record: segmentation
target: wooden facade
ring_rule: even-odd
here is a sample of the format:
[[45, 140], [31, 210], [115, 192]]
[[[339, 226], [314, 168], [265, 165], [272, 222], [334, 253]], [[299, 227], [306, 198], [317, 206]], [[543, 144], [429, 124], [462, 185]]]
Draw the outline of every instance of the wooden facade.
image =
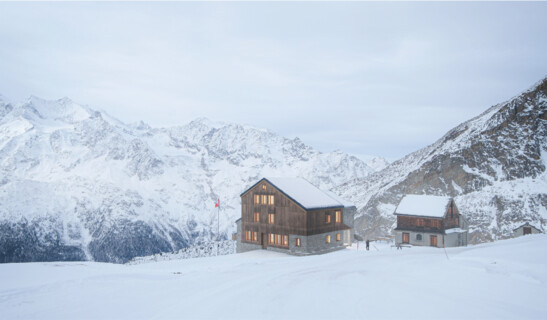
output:
[[[245, 243], [260, 245], [264, 248], [269, 246], [288, 249], [289, 245], [287, 241], [289, 235], [311, 236], [324, 233], [351, 229], [343, 222], [343, 206], [314, 209], [306, 209], [266, 179], [262, 179], [241, 195], [242, 214], [241, 219], [241, 230], [242, 234], [241, 241]], [[295, 243], [293, 245], [300, 245]]]
[[446, 229], [457, 228], [460, 226], [461, 215], [452, 198], [446, 208], [444, 215], [441, 217], [425, 217], [421, 216], [397, 215], [397, 228], [394, 230], [405, 230], [419, 232], [440, 233], [444, 233]]

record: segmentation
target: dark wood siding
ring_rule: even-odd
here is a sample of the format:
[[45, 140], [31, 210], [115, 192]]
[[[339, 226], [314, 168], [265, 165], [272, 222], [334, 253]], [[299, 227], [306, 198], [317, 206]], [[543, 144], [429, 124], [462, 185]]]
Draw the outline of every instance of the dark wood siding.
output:
[[408, 216], [402, 216], [398, 215], [397, 218], [397, 226], [396, 230], [408, 230], [420, 232], [444, 232], [443, 224], [442, 219], [424, 218]]
[[[304, 209], [264, 179], [257, 184], [241, 196], [242, 214], [242, 221], [241, 223], [243, 236], [247, 230], [259, 232], [258, 237], [261, 240], [261, 234], [267, 234], [271, 233], [275, 234], [286, 235], [292, 234], [305, 236], [333, 231], [349, 229], [343, 222], [339, 223], [335, 223], [335, 211], [339, 210], [343, 212], [343, 207], [308, 211]], [[254, 195], [274, 195], [274, 205], [266, 204], [255, 204], [254, 199]], [[268, 223], [268, 216], [271, 212], [275, 215], [275, 221], [272, 225]], [[326, 225], [325, 214], [331, 214], [331, 223]], [[254, 221], [254, 212], [258, 212], [260, 217], [259, 222]], [[247, 242], [244, 236], [242, 238], [244, 242]]]
[[447, 209], [444, 217], [444, 221], [443, 221], [445, 229], [451, 228], [455, 228], [459, 226], [460, 213], [453, 200], [451, 200], [451, 201], [447, 207]]

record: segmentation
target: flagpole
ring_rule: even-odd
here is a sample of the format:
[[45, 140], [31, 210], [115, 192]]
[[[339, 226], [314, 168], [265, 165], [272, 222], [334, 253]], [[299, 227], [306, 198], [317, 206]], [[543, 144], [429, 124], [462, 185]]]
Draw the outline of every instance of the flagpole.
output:
[[220, 201], [218, 198], [217, 203], [218, 203], [217, 220], [217, 257], [219, 253], [219, 219], [220, 205]]

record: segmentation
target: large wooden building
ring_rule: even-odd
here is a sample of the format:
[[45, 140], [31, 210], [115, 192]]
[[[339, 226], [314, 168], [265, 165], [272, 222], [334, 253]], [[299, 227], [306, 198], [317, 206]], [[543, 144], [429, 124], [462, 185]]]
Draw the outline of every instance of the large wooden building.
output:
[[466, 246], [468, 242], [467, 222], [464, 217], [459, 211], [453, 199], [449, 197], [422, 195], [406, 195], [400, 202], [394, 213], [397, 217], [397, 226], [395, 229], [395, 238], [397, 244], [407, 244], [419, 246], [448, 247]]
[[299, 255], [316, 254], [328, 252], [344, 248], [352, 243], [353, 233], [353, 222], [356, 209], [354, 205], [329, 192], [322, 191], [304, 179], [298, 178], [263, 178], [244, 191], [241, 195], [242, 217], [236, 221], [238, 231], [236, 236], [238, 253], [251, 250], [264, 249]]

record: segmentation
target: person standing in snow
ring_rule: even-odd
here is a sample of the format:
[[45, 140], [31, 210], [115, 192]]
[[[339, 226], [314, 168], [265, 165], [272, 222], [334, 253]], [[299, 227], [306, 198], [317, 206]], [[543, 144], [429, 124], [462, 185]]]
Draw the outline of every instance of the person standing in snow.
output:
[[366, 243], [366, 249], [368, 252], [369, 248], [369, 241], [367, 238]]

